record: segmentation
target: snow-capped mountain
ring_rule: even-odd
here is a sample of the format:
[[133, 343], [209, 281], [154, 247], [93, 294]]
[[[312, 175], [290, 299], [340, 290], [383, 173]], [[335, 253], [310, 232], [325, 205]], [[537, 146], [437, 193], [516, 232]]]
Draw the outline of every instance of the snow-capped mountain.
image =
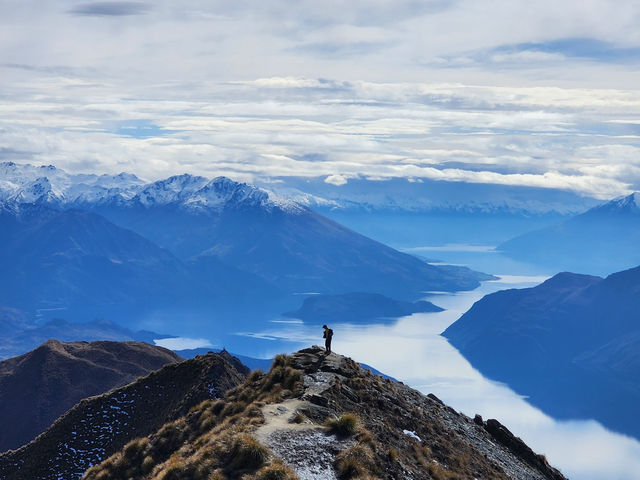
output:
[[541, 215], [551, 213], [566, 215], [579, 214], [600, 203], [597, 199], [586, 197], [570, 192], [554, 189], [503, 185], [439, 181], [427, 179], [389, 178], [374, 179], [360, 178], [344, 179], [345, 183], [334, 184], [323, 177], [304, 178], [300, 177], [282, 177], [264, 186], [315, 209], [331, 209], [351, 211], [361, 210], [369, 212], [383, 211], [408, 212], [439, 212], [465, 214], [490, 214]]
[[146, 311], [160, 306], [202, 304], [208, 298], [225, 299], [234, 304], [247, 297], [271, 298], [278, 294], [313, 292], [337, 294], [355, 291], [378, 293], [397, 298], [414, 300], [427, 291], [472, 289], [491, 277], [462, 267], [432, 265], [363, 236], [293, 201], [260, 188], [219, 177], [212, 180], [185, 174], [146, 184], [135, 176], [70, 175], [53, 167], [37, 167], [4, 163], [2, 167], [4, 196], [15, 200], [0, 202], [0, 221], [4, 236], [4, 248], [0, 250], [0, 266], [5, 273], [0, 305], [17, 306], [31, 312], [51, 308], [84, 307], [77, 316], [87, 312], [96, 317], [108, 310], [122, 317], [133, 317], [136, 304]]
[[0, 162], [0, 200], [21, 203], [42, 203], [54, 206], [77, 203], [101, 203], [120, 198], [129, 199], [146, 183], [134, 175], [126, 173], [116, 175], [70, 174], [51, 165], [38, 167], [28, 164], [18, 164], [11, 162]]
[[593, 209], [589, 212], [586, 212], [590, 215], [607, 214], [625, 215], [632, 214], [636, 215], [640, 214], [640, 192], [634, 192], [629, 195], [618, 197], [604, 204]]
[[219, 210], [229, 207], [259, 207], [269, 211], [280, 208], [290, 213], [301, 211], [302, 207], [295, 202], [280, 195], [243, 183], [236, 182], [226, 177], [219, 177], [209, 180], [203, 177], [185, 174], [175, 176], [146, 185], [131, 201], [145, 207], [153, 207], [169, 205], [176, 205], [189, 210]]
[[27, 164], [18, 165], [12, 162], [2, 162], [0, 166], [0, 201], [19, 203], [44, 204], [56, 207], [74, 207], [89, 208], [112, 204], [124, 206], [149, 208], [170, 205], [199, 211], [218, 210], [228, 207], [254, 206], [269, 210], [285, 210], [289, 213], [299, 212], [303, 207], [294, 201], [265, 189], [234, 181], [225, 177], [218, 177], [212, 180], [203, 177], [188, 174], [178, 175], [154, 182], [148, 183], [132, 174], [122, 173], [114, 175], [70, 174], [51, 165], [39, 167]]

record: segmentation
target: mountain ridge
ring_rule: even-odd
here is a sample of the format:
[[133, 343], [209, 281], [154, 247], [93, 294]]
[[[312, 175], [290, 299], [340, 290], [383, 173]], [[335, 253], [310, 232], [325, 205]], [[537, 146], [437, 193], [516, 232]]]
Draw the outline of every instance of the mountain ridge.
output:
[[489, 378], [506, 383], [517, 392], [528, 396], [530, 402], [556, 418], [569, 419], [595, 419], [608, 428], [640, 438], [640, 422], [624, 413], [634, 410], [632, 405], [640, 402], [640, 389], [636, 383], [628, 380], [640, 376], [640, 361], [634, 348], [638, 344], [640, 331], [636, 313], [640, 307], [640, 266], [604, 278], [564, 272], [535, 287], [500, 291], [486, 296], [443, 332], [443, 336], [464, 355], [471, 364]]
[[[141, 435], [134, 429], [126, 440], [123, 436], [111, 456], [94, 442], [86, 445], [78, 425], [89, 422], [84, 428], [96, 429], [95, 414], [116, 405], [130, 413], [125, 417], [135, 424], [139, 413], [146, 412], [132, 389], [137, 384], [162, 390], [152, 379], [179, 379], [176, 375], [161, 377], [162, 372], [189, 369], [213, 357], [209, 355], [169, 366], [123, 389], [82, 402], [31, 444], [20, 450], [0, 455], [0, 472], [19, 480], [30, 478], [80, 478], [82, 468], [94, 464], [84, 475], [84, 479], [161, 478], [220, 479], [249, 478], [293, 480], [319, 478], [330, 480], [371, 476], [387, 479], [407, 478], [420, 479], [471, 478], [550, 480], [564, 480], [563, 475], [496, 420], [472, 419], [456, 412], [432, 395], [425, 396], [401, 383], [374, 375], [349, 358], [336, 354], [326, 355], [321, 347], [311, 347], [287, 356], [279, 354], [268, 372], [253, 372], [243, 383], [228, 391], [222, 400], [210, 399], [182, 409], [183, 413]], [[109, 424], [115, 427], [118, 410], [111, 409]], [[45, 453], [37, 457], [28, 454], [36, 448]]]
[[548, 266], [563, 270], [579, 271], [592, 274], [605, 275], [640, 264], [640, 251], [636, 247], [640, 241], [640, 194], [636, 192], [632, 194], [616, 198], [562, 222], [517, 236], [501, 244], [497, 248], [500, 252], [515, 259]]
[[84, 399], [55, 421], [53, 425], [29, 443], [17, 449], [0, 454], [0, 478], [10, 478], [16, 480], [44, 480], [80, 478], [85, 470], [124, 446], [130, 439], [150, 434], [167, 422], [186, 414], [192, 407], [207, 399], [218, 398], [225, 392], [243, 381], [248, 371], [241, 363], [226, 353], [212, 354], [168, 365], [133, 382], [100, 395]]
[[0, 362], [0, 423], [3, 427], [0, 433], [0, 451], [16, 448], [32, 439], [51, 425], [53, 421], [82, 399], [128, 383], [170, 362], [180, 361], [181, 357], [166, 349], [138, 342], [77, 342], [63, 343], [56, 340], [49, 340], [30, 352]]

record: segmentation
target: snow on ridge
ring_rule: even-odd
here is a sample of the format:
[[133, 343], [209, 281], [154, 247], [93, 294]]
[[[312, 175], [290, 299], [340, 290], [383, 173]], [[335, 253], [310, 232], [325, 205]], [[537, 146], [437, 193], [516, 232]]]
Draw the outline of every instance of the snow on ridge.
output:
[[192, 194], [201, 188], [207, 182], [207, 178], [186, 174], [174, 176], [148, 184], [134, 197], [134, 200], [145, 206], [161, 205], [165, 205], [178, 202], [185, 200]]
[[130, 197], [132, 188], [136, 189], [145, 183], [135, 175], [124, 173], [116, 175], [70, 174], [51, 165], [38, 167], [28, 164], [18, 164], [11, 162], [0, 162], [0, 199], [26, 203], [39, 203], [67, 204], [77, 202], [99, 203], [111, 197], [121, 196], [125, 198]]
[[616, 198], [604, 205], [609, 205], [614, 206], [620, 208], [630, 207], [634, 209], [640, 209], [640, 192], [634, 192], [630, 194]]
[[97, 205], [111, 203], [134, 206], [139, 205], [147, 208], [172, 204], [191, 210], [218, 210], [228, 207], [258, 207], [270, 211], [277, 209], [291, 213], [299, 213], [304, 211], [304, 207], [291, 199], [271, 191], [244, 183], [237, 182], [222, 176], [210, 180], [204, 177], [187, 174], [177, 175], [150, 183], [144, 181], [132, 174], [123, 172], [116, 175], [70, 174], [53, 166], [38, 166], [8, 162], [0, 162], [0, 201], [8, 201], [14, 203], [42, 203], [55, 206], [74, 206]]

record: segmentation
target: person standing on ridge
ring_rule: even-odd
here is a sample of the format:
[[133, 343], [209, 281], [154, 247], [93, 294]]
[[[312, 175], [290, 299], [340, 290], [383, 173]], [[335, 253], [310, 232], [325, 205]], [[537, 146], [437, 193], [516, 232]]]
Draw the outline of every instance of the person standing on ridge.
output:
[[326, 353], [329, 354], [331, 353], [331, 343], [333, 334], [333, 330], [327, 327], [327, 325], [323, 325], [324, 332], [323, 334], [323, 338], [325, 338], [325, 343]]

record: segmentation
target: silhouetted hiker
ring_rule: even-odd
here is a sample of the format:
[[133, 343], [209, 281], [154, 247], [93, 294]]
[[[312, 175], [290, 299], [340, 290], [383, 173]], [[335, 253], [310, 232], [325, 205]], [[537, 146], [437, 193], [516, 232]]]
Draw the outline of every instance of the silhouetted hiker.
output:
[[329, 354], [331, 353], [331, 343], [333, 334], [333, 330], [327, 327], [327, 325], [323, 325], [324, 332], [323, 334], [323, 338], [325, 338], [325, 343], [326, 353]]

